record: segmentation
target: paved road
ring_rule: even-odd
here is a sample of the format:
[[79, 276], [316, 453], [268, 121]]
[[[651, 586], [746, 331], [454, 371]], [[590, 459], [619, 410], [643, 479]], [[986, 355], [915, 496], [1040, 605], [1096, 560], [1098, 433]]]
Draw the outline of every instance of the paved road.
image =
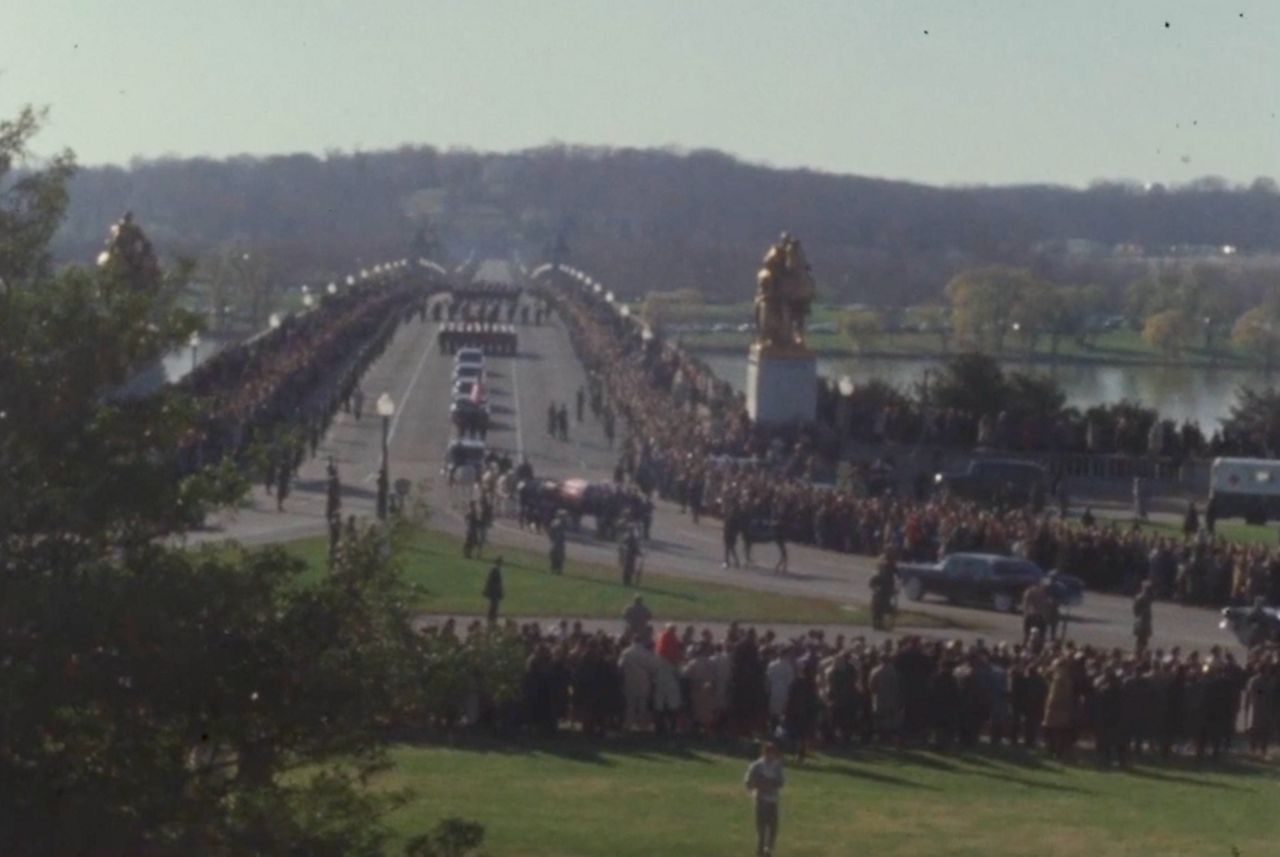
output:
[[[562, 325], [555, 323], [520, 328], [520, 355], [488, 360], [488, 389], [495, 422], [488, 439], [490, 447], [509, 450], [516, 460], [526, 454], [539, 475], [609, 479], [615, 459], [596, 420], [573, 423], [574, 393], [586, 380]], [[451, 435], [448, 412], [452, 359], [436, 353], [434, 323], [414, 321], [400, 328], [383, 357], [368, 372], [362, 384], [369, 406], [385, 390], [395, 399], [397, 410], [389, 425], [392, 479], [407, 478], [427, 492], [435, 526], [461, 534], [465, 497], [460, 488], [450, 488], [440, 474], [442, 453]], [[857, 603], [866, 601], [873, 560], [790, 546], [790, 574], [773, 574], [774, 549], [767, 545], [756, 548], [756, 569], [722, 570], [719, 522], [705, 520], [697, 527], [672, 504], [658, 504], [646, 564], [647, 570], [749, 587], [767, 593], [804, 594]], [[199, 535], [199, 541], [231, 536], [251, 544], [324, 533], [324, 466], [330, 454], [337, 460], [344, 489], [344, 513], [373, 514], [381, 435], [381, 420], [365, 412], [361, 420], [341, 413], [323, 442], [318, 456], [306, 464], [284, 512], [276, 512], [274, 501], [258, 488], [250, 507], [223, 521], [224, 529]], [[1130, 646], [1132, 618], [1128, 599], [1090, 593], [1084, 606], [1073, 612], [1071, 634], [1076, 640], [1109, 646]], [[1218, 626], [1214, 611], [1161, 604], [1156, 607], [1154, 644], [1202, 648], [1234, 643]], [[949, 617], [976, 628], [964, 636], [1011, 639], [1021, 637], [1020, 617], [927, 601], [911, 607]], [[546, 538], [520, 530], [512, 520], [500, 520], [491, 533], [492, 542], [546, 550]], [[581, 534], [570, 540], [569, 556], [611, 564], [617, 562], [614, 547]], [[553, 402], [568, 405], [571, 419], [569, 443], [553, 440], [546, 431], [547, 405]], [[502, 271], [491, 264], [484, 269], [491, 279], [499, 279]]]

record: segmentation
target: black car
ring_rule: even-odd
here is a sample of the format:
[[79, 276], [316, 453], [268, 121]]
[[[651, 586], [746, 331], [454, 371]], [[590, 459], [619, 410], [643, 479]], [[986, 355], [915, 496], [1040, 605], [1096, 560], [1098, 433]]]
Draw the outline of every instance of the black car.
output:
[[965, 471], [951, 473], [940, 473], [935, 476], [936, 487], [950, 497], [983, 502], [1003, 502], [1031, 505], [1036, 512], [1043, 510], [1048, 490], [1048, 476], [1045, 468], [1034, 462], [1016, 459], [974, 459]]
[[936, 563], [903, 563], [897, 568], [903, 591], [911, 601], [918, 601], [928, 594], [935, 594], [954, 602], [986, 604], [1001, 612], [1013, 612], [1019, 608], [1023, 594], [1030, 587], [1042, 581], [1047, 584], [1050, 597], [1061, 606], [1076, 606], [1083, 602], [1084, 587], [1082, 581], [1074, 576], [1053, 572], [1047, 574], [1037, 565], [1029, 560], [993, 554], [959, 553], [946, 556]]

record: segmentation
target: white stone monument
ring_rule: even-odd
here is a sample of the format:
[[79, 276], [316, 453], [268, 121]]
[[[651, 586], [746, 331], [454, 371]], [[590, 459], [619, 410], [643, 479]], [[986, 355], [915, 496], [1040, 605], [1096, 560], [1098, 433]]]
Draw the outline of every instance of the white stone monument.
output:
[[748, 415], [759, 424], [772, 426], [813, 423], [816, 417], [818, 380], [815, 356], [805, 343], [805, 323], [815, 291], [811, 273], [798, 240], [783, 232], [781, 239], [771, 247], [757, 276], [755, 312], [758, 337], [749, 349], [746, 388]]

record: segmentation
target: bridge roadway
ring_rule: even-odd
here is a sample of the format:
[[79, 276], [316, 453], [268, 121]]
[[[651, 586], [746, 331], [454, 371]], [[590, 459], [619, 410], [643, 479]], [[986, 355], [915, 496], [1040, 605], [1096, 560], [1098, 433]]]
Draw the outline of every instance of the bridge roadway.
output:
[[[436, 351], [436, 326], [429, 320], [405, 323], [364, 378], [365, 412], [359, 421], [353, 414], [340, 413], [320, 446], [319, 454], [305, 464], [282, 513], [260, 486], [254, 489], [250, 506], [215, 523], [214, 528], [191, 538], [198, 542], [233, 537], [251, 545], [324, 533], [325, 465], [331, 454], [337, 463], [343, 487], [343, 514], [373, 515], [381, 448], [381, 420], [372, 413], [374, 400], [385, 390], [398, 406], [390, 425], [390, 469], [392, 481], [404, 477], [425, 488], [434, 526], [462, 534], [466, 498], [459, 489], [449, 487], [441, 473], [443, 451], [451, 436], [449, 413], [452, 359]], [[554, 320], [545, 326], [521, 326], [519, 356], [488, 359], [488, 390], [494, 419], [488, 446], [509, 451], [515, 460], [526, 454], [539, 475], [610, 480], [615, 457], [589, 410], [584, 423], [574, 421], [574, 394], [586, 379], [562, 325]], [[866, 603], [873, 558], [830, 553], [799, 545], [789, 546], [791, 572], [774, 574], [775, 549], [769, 544], [756, 547], [756, 568], [722, 570], [720, 522], [706, 519], [696, 526], [671, 503], [658, 502], [645, 564], [648, 571], [737, 585], [760, 591], [762, 597], [777, 593], [823, 597], [853, 605]], [[1082, 607], [1072, 611], [1070, 636], [1080, 643], [1130, 647], [1132, 619], [1129, 599], [1090, 593]], [[1218, 629], [1215, 611], [1158, 603], [1155, 612], [1155, 647], [1178, 645], [1204, 650], [1213, 645], [1236, 647], [1230, 635]], [[1021, 639], [1021, 617], [929, 600], [914, 605], [902, 599], [902, 605], [954, 619], [974, 630], [934, 632], [964, 638]], [[521, 530], [512, 519], [500, 519], [490, 533], [490, 543], [546, 551], [546, 537]], [[570, 538], [569, 557], [615, 565], [614, 544], [596, 541], [585, 531]], [[570, 412], [570, 441], [553, 440], [545, 429], [550, 402], [567, 404]], [[503, 606], [518, 615], [519, 604]]]

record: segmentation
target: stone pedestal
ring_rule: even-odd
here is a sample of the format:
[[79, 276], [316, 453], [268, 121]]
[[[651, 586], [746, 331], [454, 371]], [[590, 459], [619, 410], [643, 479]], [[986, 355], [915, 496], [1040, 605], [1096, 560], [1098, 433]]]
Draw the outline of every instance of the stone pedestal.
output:
[[806, 350], [773, 352], [753, 344], [749, 352], [746, 385], [748, 415], [759, 424], [775, 426], [800, 423], [804, 424], [813, 423], [816, 417], [818, 380], [815, 356]]

